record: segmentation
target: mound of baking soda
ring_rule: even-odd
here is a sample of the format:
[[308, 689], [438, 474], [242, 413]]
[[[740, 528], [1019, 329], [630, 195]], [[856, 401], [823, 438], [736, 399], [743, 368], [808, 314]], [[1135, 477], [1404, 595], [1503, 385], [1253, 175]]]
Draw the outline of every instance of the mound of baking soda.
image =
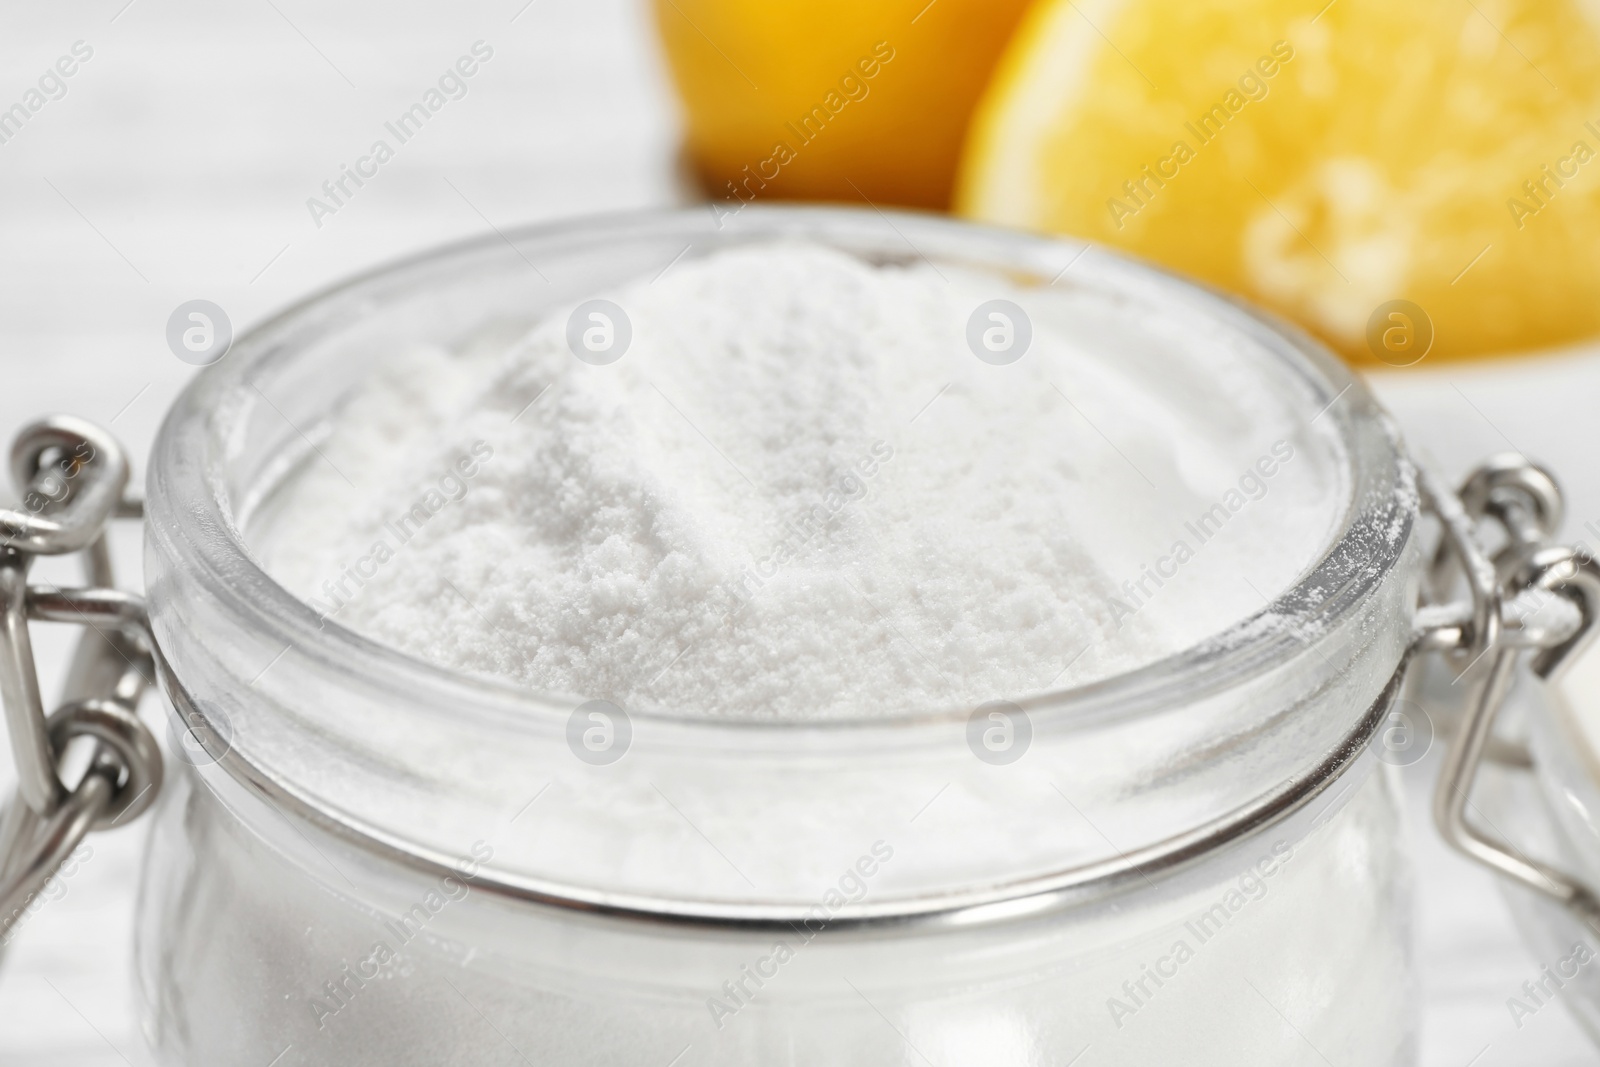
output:
[[[632, 330], [622, 357], [603, 365], [576, 357], [587, 317], [569, 332], [570, 305], [556, 309], [511, 345], [401, 352], [342, 406], [287, 495], [263, 554], [276, 577], [334, 621], [433, 663], [546, 691], [695, 716], [851, 718], [952, 709], [1094, 681], [1176, 653], [1259, 612], [1325, 551], [1348, 496], [1339, 444], [1303, 390], [1221, 325], [1069, 284], [1032, 286], [943, 264], [877, 265], [816, 244], [778, 243], [719, 251], [607, 293]], [[1008, 326], [979, 307], [999, 298], [1023, 307], [1032, 335], [1021, 358], [1004, 365], [981, 357], [983, 330]]]

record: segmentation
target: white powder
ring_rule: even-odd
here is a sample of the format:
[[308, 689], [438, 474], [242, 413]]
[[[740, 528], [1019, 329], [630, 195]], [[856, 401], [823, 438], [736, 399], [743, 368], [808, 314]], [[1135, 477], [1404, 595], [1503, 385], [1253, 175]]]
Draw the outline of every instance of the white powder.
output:
[[[610, 699], [626, 707], [741, 717], [883, 716], [972, 705], [1092, 681], [1179, 651], [1262, 609], [1325, 549], [1347, 497], [1338, 445], [1306, 419], [1307, 398], [1219, 327], [1068, 286], [1029, 288], [945, 266], [878, 267], [818, 246], [786, 244], [719, 252], [607, 295], [627, 311], [633, 341], [620, 361], [601, 367], [578, 361], [567, 346], [567, 306], [500, 351], [406, 352], [343, 407], [305, 471], [292, 485], [261, 551], [279, 579], [342, 624], [449, 668], [504, 677], [537, 690]], [[1022, 304], [1033, 322], [1032, 347], [1013, 365], [987, 365], [966, 346], [967, 319], [979, 304], [1000, 297]]]

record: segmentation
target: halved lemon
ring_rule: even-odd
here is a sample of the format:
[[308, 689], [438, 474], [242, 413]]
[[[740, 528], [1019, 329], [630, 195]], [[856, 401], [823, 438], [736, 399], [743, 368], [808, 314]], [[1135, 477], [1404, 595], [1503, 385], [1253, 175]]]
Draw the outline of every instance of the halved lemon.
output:
[[958, 185], [957, 209], [978, 219], [1087, 237], [1129, 250], [1257, 300], [1295, 320], [1348, 355], [1394, 363], [1545, 347], [1600, 334], [1600, 15], [1582, 0], [1064, 0], [1042, 0], [1020, 27], [973, 121]]

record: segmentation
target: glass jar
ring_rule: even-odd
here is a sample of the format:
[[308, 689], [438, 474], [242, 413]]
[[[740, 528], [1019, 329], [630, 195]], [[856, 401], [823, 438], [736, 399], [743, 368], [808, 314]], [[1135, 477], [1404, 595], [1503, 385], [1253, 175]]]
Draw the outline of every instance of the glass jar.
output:
[[[1080, 246], [931, 218], [833, 210], [750, 208], [722, 229], [704, 212], [656, 214], [535, 229], [464, 243], [375, 272], [306, 301], [251, 332], [186, 391], [165, 422], [149, 471], [146, 576], [164, 696], [185, 734], [157, 815], [140, 896], [139, 981], [148, 1038], [162, 1064], [268, 1063], [853, 1064], [1282, 1063], [1412, 1064], [1415, 1055], [1409, 888], [1393, 783], [1371, 745], [1403, 679], [1422, 570], [1414, 479], [1390, 425], [1361, 382], [1305, 338], [1215, 294], [1103, 251], [1062, 279]], [[1100, 295], [1136, 316], [1160, 312], [1227, 339], [1308, 422], [1320, 420], [1344, 496], [1341, 520], [1304, 574], [1257, 614], [1193, 648], [1101, 682], [988, 709], [920, 709], [874, 721], [736, 722], [581, 705], [432, 667], [360, 637], [288, 594], [257, 562], [276, 506], [355, 384], [396, 345], [419, 337], [451, 348], [488, 332], [511, 336], [535, 318], [684, 255], [791, 235], [877, 261], [926, 260], [997, 272], [1048, 301], [1052, 285]], [[1015, 747], [985, 759], [971, 739], [997, 721]], [[607, 731], [603, 752], [573, 741], [591, 727]]]
[[[1600, 886], [1600, 770], [1592, 727], [1586, 729], [1565, 687], [1546, 688], [1524, 679], [1512, 694], [1505, 749], [1485, 763], [1483, 793], [1477, 802], [1485, 822], [1514, 843], [1516, 851], [1560, 872], [1569, 872], [1587, 886]], [[1592, 912], [1587, 914], [1518, 882], [1504, 881], [1500, 884], [1510, 911], [1539, 968], [1524, 987], [1508, 991], [1505, 1008], [1517, 1027], [1552, 1004], [1561, 1003], [1595, 1042], [1600, 1043], [1600, 941]], [[1571, 682], [1593, 688], [1600, 666], [1592, 657], [1577, 666]]]

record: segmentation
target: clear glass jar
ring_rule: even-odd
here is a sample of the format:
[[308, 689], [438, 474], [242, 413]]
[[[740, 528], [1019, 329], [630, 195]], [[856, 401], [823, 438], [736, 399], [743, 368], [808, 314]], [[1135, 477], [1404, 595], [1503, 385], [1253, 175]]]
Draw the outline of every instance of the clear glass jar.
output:
[[[1508, 701], [1508, 729], [1502, 730], [1510, 753], [1484, 763], [1482, 796], [1477, 803], [1484, 822], [1512, 843], [1516, 851], [1570, 874], [1587, 886], [1600, 885], [1600, 769], [1592, 734], [1585, 730], [1563, 688], [1545, 687], [1524, 676]], [[1539, 968], [1524, 987], [1507, 991], [1506, 1010], [1519, 1029], [1531, 1017], [1559, 1000], [1592, 1039], [1600, 1044], [1600, 944], [1595, 931], [1575, 910], [1512, 880], [1498, 882], [1514, 919]], [[1576, 668], [1574, 682], [1592, 687], [1600, 665], [1591, 658]]]
[[792, 234], [878, 260], [927, 259], [994, 271], [1043, 292], [1078, 247], [944, 220], [835, 210], [750, 208], [724, 229], [700, 211], [546, 227], [458, 245], [379, 271], [310, 299], [253, 331], [191, 387], [167, 418], [148, 475], [147, 587], [169, 709], [191, 732], [160, 805], [141, 894], [137, 957], [148, 1038], [163, 1064], [525, 1062], [576, 1064], [1066, 1064], [1093, 1047], [1092, 1063], [1288, 1063], [1310, 1056], [1373, 1067], [1414, 1062], [1409, 885], [1392, 782], [1368, 746], [1401, 683], [1421, 571], [1411, 473], [1387, 421], [1360, 381], [1304, 338], [1216, 295], [1105, 252], [1063, 284], [1225, 335], [1308, 421], [1324, 419], [1346, 497], [1342, 521], [1312, 567], [1263, 611], [1199, 646], [1103, 682], [1018, 702], [1029, 740], [1019, 760], [996, 766], [968, 748], [970, 709], [929, 709], [886, 720], [774, 724], [633, 714], [622, 758], [599, 765], [574, 753], [574, 704], [438, 669], [386, 649], [317, 615], [264, 572], [251, 546], [350, 388], [396, 344], [418, 336], [447, 346], [531, 320], [680, 255]]

